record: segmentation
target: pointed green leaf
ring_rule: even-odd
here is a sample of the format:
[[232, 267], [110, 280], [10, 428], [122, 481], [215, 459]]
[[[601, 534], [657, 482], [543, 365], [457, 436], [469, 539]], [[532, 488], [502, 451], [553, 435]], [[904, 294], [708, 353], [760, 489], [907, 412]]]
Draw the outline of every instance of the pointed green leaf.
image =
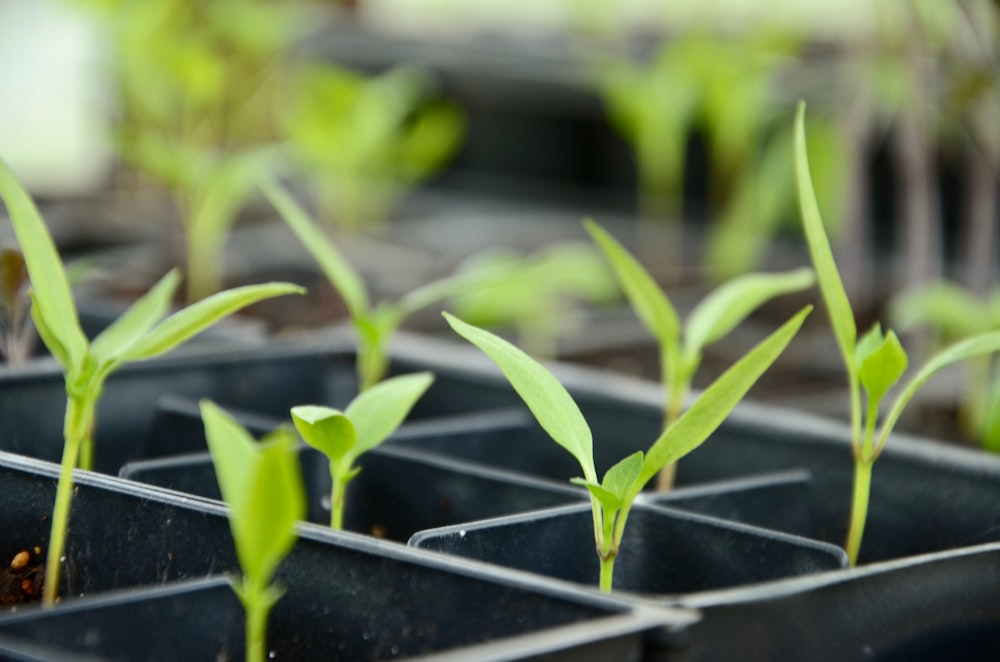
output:
[[805, 103], [800, 101], [796, 117], [795, 130], [795, 163], [801, 215], [805, 234], [819, 285], [833, 329], [848, 369], [853, 371], [853, 360], [857, 331], [853, 313], [841, 280], [821, 218], [810, 174], [805, 136]]
[[87, 340], [81, 328], [67, 278], [55, 245], [33, 201], [20, 184], [7, 164], [0, 159], [0, 194], [7, 208], [28, 272], [33, 292], [33, 319], [44, 318], [44, 324], [51, 339], [57, 342], [61, 349], [55, 356], [61, 354], [66, 358], [59, 361], [69, 370], [79, 367], [88, 348]]
[[854, 354], [854, 364], [856, 369], [860, 369], [861, 365], [868, 356], [882, 345], [884, 338], [880, 323], [876, 322], [857, 342]]
[[54, 332], [48, 327], [48, 322], [40, 312], [40, 308], [37, 304], [35, 292], [29, 292], [29, 296], [32, 303], [30, 313], [36, 329], [40, 338], [47, 348], [52, 356], [57, 360], [67, 373], [74, 369], [70, 362], [70, 359], [65, 349]]
[[304, 491], [293, 437], [288, 430], [269, 441], [262, 441], [256, 450], [254, 463], [247, 468], [247, 490], [242, 494], [239, 502], [231, 504], [230, 516], [239, 559], [244, 575], [255, 578], [257, 585], [263, 586], [269, 582], [279, 564], [295, 544], [296, 537], [295, 524], [306, 515]]
[[509, 343], [488, 332], [468, 324], [445, 312], [445, 319], [456, 332], [477, 346], [495, 362], [550, 437], [574, 456], [580, 464], [588, 481], [596, 482], [597, 478], [593, 462], [592, 433], [580, 410], [569, 394], [553, 375], [539, 363]]
[[212, 402], [206, 399], [200, 401], [200, 409], [209, 450], [212, 457], [221, 494], [224, 500], [231, 504], [237, 503], [248, 489], [248, 473], [256, 460], [255, 442], [251, 435], [233, 418]]
[[360, 393], [346, 408], [345, 413], [354, 425], [357, 432], [357, 445], [353, 452], [356, 457], [380, 444], [401, 425], [415, 404], [431, 385], [434, 379], [433, 375], [425, 372], [394, 377], [381, 382]]
[[808, 288], [815, 282], [813, 271], [807, 267], [784, 273], [763, 273], [740, 276], [715, 289], [692, 310], [685, 327], [685, 347], [688, 353], [700, 353], [704, 347], [720, 339], [730, 332], [755, 310], [774, 297]]
[[605, 474], [602, 486], [607, 490], [617, 495], [624, 499], [628, 494], [641, 473], [643, 464], [644, 455], [643, 451], [637, 451], [612, 466]]
[[327, 278], [343, 299], [352, 317], [362, 317], [368, 310], [370, 305], [368, 295], [362, 279], [333, 244], [312, 220], [304, 209], [277, 183], [269, 179], [263, 179], [261, 186], [264, 194], [286, 222], [323, 271]]
[[180, 282], [179, 270], [175, 269], [169, 272], [145, 295], [132, 304], [129, 309], [98, 335], [92, 343], [91, 350], [98, 362], [104, 362], [121, 355], [128, 350], [129, 346], [152, 329], [169, 311], [172, 299]]
[[1000, 351], [1000, 331], [978, 335], [953, 344], [934, 355], [910, 380], [897, 397], [880, 431], [877, 452], [884, 446], [892, 429], [908, 403], [929, 378], [945, 367], [956, 362]]
[[885, 394], [903, 375], [908, 365], [908, 358], [895, 333], [890, 330], [879, 345], [864, 358], [859, 368], [858, 376], [861, 383], [867, 391], [871, 400], [879, 401]]
[[305, 405], [292, 408], [291, 414], [295, 427], [304, 441], [310, 446], [320, 451], [332, 462], [336, 462], [344, 458], [355, 446], [357, 439], [355, 428], [347, 416], [338, 410], [323, 406]]
[[623, 496], [605, 488], [601, 485], [577, 477], [570, 480], [571, 483], [585, 487], [597, 500], [606, 514], [618, 511], [623, 506]]
[[663, 432], [646, 454], [641, 475], [636, 482], [636, 492], [659, 472], [662, 467], [678, 460], [702, 444], [718, 427], [754, 384], [778, 357], [797, 332], [812, 307], [808, 305], [776, 331], [762, 341], [709, 386], [677, 421]]
[[638, 317], [660, 344], [679, 342], [680, 323], [675, 309], [652, 277], [632, 255], [611, 235], [592, 220], [588, 219], [584, 221], [585, 227], [608, 260]]
[[287, 283], [267, 283], [236, 288], [217, 293], [175, 313], [158, 324], [148, 333], [134, 342], [122, 356], [122, 360], [139, 360], [149, 358], [169, 351], [223, 318], [255, 302], [272, 297], [296, 293], [300, 294], [306, 291], [302, 287]]

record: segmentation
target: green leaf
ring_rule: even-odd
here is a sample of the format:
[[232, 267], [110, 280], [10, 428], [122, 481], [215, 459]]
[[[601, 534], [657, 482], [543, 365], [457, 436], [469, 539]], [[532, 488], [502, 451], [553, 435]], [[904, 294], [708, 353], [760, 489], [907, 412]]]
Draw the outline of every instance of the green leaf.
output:
[[676, 422], [664, 431], [647, 452], [640, 477], [636, 482], [636, 492], [658, 473], [662, 467], [678, 460], [702, 444], [718, 427], [754, 384], [778, 357], [797, 332], [812, 307], [808, 305], [776, 331], [762, 341], [709, 386]]
[[252, 437], [239, 423], [211, 401], [203, 399], [199, 404], [209, 450], [214, 464], [221, 495], [227, 503], [234, 504], [241, 500], [243, 493], [247, 490], [248, 471], [256, 461], [256, 443]]
[[29, 291], [29, 296], [32, 303], [30, 311], [31, 316], [39, 336], [51, 354], [67, 372], [74, 370], [69, 357], [65, 349], [54, 332], [48, 327], [48, 322], [41, 313], [37, 302], [35, 293]]
[[503, 286], [511, 276], [524, 266], [523, 261], [512, 256], [504, 256], [483, 264], [479, 267], [457, 272], [453, 275], [423, 285], [403, 296], [398, 303], [401, 314], [405, 316], [434, 304], [450, 299], [475, 294], [489, 297], [494, 290]]
[[135, 341], [121, 358], [125, 360], [139, 360], [149, 358], [167, 352], [218, 321], [248, 305], [264, 299], [287, 294], [300, 293], [306, 291], [301, 286], [285, 283], [267, 283], [240, 287], [220, 292], [181, 310], [168, 317], [141, 338]]
[[795, 130], [795, 164], [801, 214], [806, 237], [819, 285], [833, 329], [848, 369], [853, 371], [853, 358], [857, 333], [853, 312], [834, 260], [831, 248], [824, 229], [810, 175], [805, 135], [805, 103], [800, 101], [796, 117]]
[[52, 352], [68, 371], [79, 368], [87, 351], [88, 343], [81, 327], [64, 269], [54, 243], [33, 201], [17, 180], [13, 172], [4, 161], [0, 159], [0, 194], [7, 208], [27, 269], [34, 294], [32, 315], [34, 319], [43, 318], [43, 324], [51, 340], [57, 343], [60, 349]]
[[650, 274], [642, 266], [624, 247], [607, 232], [592, 220], [588, 219], [583, 222], [585, 227], [608, 260], [638, 317], [661, 345], [669, 343], [674, 344], [679, 341], [680, 331], [680, 323], [676, 311]]
[[859, 379], [873, 401], [880, 401], [885, 394], [903, 375], [908, 365], [908, 358], [895, 333], [891, 329], [881, 342], [861, 362], [858, 373]]
[[312, 220], [304, 209], [277, 183], [269, 179], [263, 179], [261, 186], [264, 194], [286, 222], [318, 264], [333, 286], [344, 300], [352, 317], [362, 317], [370, 307], [368, 295], [362, 280], [333, 244]]
[[877, 454], [885, 444], [892, 429], [908, 403], [927, 380], [944, 367], [959, 361], [990, 354], [1000, 351], [1000, 330], [978, 335], [951, 345], [936, 354], [911, 378], [907, 385], [897, 397], [880, 431], [876, 449]]
[[880, 323], [876, 322], [869, 331], [864, 334], [857, 342], [854, 354], [854, 365], [856, 370], [860, 368], [866, 358], [873, 352], [883, 343], [884, 339]]
[[339, 461], [349, 454], [356, 445], [357, 438], [355, 427], [345, 414], [338, 410], [323, 406], [311, 405], [292, 407], [291, 414], [295, 426], [303, 440], [310, 446], [320, 451], [332, 462]]
[[447, 313], [443, 313], [450, 326], [460, 335], [477, 346], [495, 362], [550, 437], [574, 456], [583, 469], [585, 478], [592, 483], [597, 481], [593, 460], [592, 433], [579, 408], [565, 389], [547, 369], [511, 344], [488, 332], [466, 323]]
[[424, 372], [390, 378], [375, 385], [360, 393], [346, 408], [345, 413], [352, 422], [357, 432], [357, 445], [353, 452], [356, 457], [380, 444], [401, 425], [415, 404], [431, 385], [434, 379], [432, 374]]
[[808, 288], [815, 282], [813, 271], [807, 267], [784, 273], [768, 274], [748, 274], [734, 279], [714, 290], [693, 309], [687, 321], [685, 331], [685, 347], [689, 354], [699, 353], [706, 346], [720, 339], [730, 332], [755, 310], [774, 297]]
[[179, 270], [175, 269], [169, 272], [145, 295], [135, 302], [94, 340], [91, 347], [92, 352], [99, 363], [111, 360], [125, 353], [131, 344], [150, 331], [169, 311], [173, 296], [180, 282]]
[[892, 300], [890, 307], [890, 315], [895, 326], [903, 331], [919, 326], [928, 326], [949, 340], [958, 340], [979, 333], [987, 332], [997, 323], [994, 315], [983, 315], [983, 309], [987, 304], [973, 296], [961, 286], [945, 282], [939, 282], [906, 292]]
[[581, 478], [575, 477], [570, 480], [571, 483], [585, 487], [597, 500], [600, 504], [606, 516], [612, 514], [620, 509], [624, 502], [623, 496], [605, 488], [599, 484], [587, 481]]
[[254, 463], [249, 468], [246, 489], [238, 503], [233, 503], [230, 517], [239, 559], [244, 575], [255, 578], [257, 585], [267, 585], [281, 561], [294, 546], [296, 538], [295, 523], [304, 518], [306, 513], [304, 491], [293, 437], [287, 430], [268, 441], [262, 441], [256, 450]]
[[644, 456], [643, 451], [637, 451], [612, 466], [605, 474], [602, 486], [607, 490], [618, 495], [623, 499], [628, 495], [642, 471]]

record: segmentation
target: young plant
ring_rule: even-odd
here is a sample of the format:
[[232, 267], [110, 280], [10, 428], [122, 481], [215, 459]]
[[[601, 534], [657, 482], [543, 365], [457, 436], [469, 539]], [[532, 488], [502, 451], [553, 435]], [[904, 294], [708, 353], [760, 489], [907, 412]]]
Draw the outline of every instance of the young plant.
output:
[[302, 288], [291, 284], [273, 283], [244, 287], [222, 292], [164, 318], [180, 279], [176, 271], [169, 272], [153, 288], [91, 342], [83, 334], [63, 266], [51, 237], [32, 200], [20, 185], [7, 165], [0, 160], [0, 196], [4, 200], [23, 254], [31, 286], [31, 315], [42, 341], [64, 369], [67, 397], [64, 430], [64, 448], [52, 520], [42, 601], [51, 605], [56, 598], [73, 486], [73, 470], [77, 467], [90, 468], [93, 455], [93, 432], [97, 407], [105, 380], [117, 369], [128, 362], [144, 360], [167, 352], [226, 316], [249, 304], [269, 297], [302, 292]]
[[266, 196], [312, 256], [346, 304], [358, 340], [357, 369], [359, 390], [363, 391], [373, 386], [383, 378], [388, 368], [387, 345], [392, 336], [408, 316], [423, 308], [490, 284], [516, 265], [510, 264], [498, 265], [493, 269], [464, 274], [460, 273], [422, 286], [410, 292], [394, 303], [384, 302], [374, 305], [360, 276], [303, 208], [278, 184], [266, 178], [261, 185]]
[[[668, 429], [678, 420], [690, 392], [694, 376], [701, 363], [705, 347], [723, 338], [759, 307], [776, 296], [806, 289], [814, 284], [814, 275], [809, 268], [774, 274], [749, 274], [734, 279], [712, 291], [693, 309], [682, 327], [679, 316], [667, 296], [637, 259], [606, 231], [589, 218], [583, 224], [609, 262], [639, 319], [654, 337], [659, 345], [663, 386], [665, 390], [664, 401], [663, 429]], [[668, 489], [673, 485], [674, 465], [666, 465], [658, 480], [658, 489]]]
[[[894, 332], [883, 333], [878, 324], [859, 339], [853, 313], [834, 260], [816, 200], [810, 175], [805, 136], [805, 104], [800, 102], [795, 123], [795, 162], [803, 226], [822, 295], [847, 372], [850, 404], [851, 440], [855, 463], [854, 482], [850, 524], [845, 547], [852, 566], [857, 562], [867, 517], [873, 465], [884, 449], [893, 428], [906, 406], [924, 383], [939, 370], [952, 363], [989, 354], [1000, 350], [1000, 332], [979, 334], [951, 345], [934, 355], [910, 379], [897, 396], [880, 427], [878, 423], [880, 404], [887, 393], [902, 377], [908, 365], [908, 357]], [[862, 390], [865, 394], [865, 407], [862, 411]]]
[[306, 516], [306, 501], [298, 462], [294, 435], [287, 428], [279, 429], [258, 442], [237, 422], [209, 400], [201, 400], [200, 407], [207, 440], [222, 496], [229, 506], [228, 517], [243, 578], [232, 580], [232, 586], [244, 606], [246, 617], [246, 662], [263, 662], [267, 658], [266, 637], [269, 612], [284, 592], [270, 583], [279, 564], [291, 550], [297, 538], [294, 524]]
[[300, 64], [295, 76], [284, 126], [291, 149], [312, 184], [321, 219], [347, 231], [357, 231], [365, 227], [378, 229], [383, 226], [400, 195], [440, 169], [456, 151], [464, 130], [464, 117], [454, 104], [429, 99], [432, 88], [430, 77], [417, 69], [400, 67], [371, 78], [328, 63]]
[[[927, 327], [934, 333], [936, 343], [948, 343], [962, 340], [983, 333], [1000, 330], [1000, 291], [994, 291], [990, 296], [980, 297], [958, 284], [941, 281], [905, 292], [891, 301], [890, 313], [895, 325], [903, 331], [917, 327]], [[959, 424], [969, 438], [977, 439], [982, 447], [993, 452], [1000, 452], [1000, 376], [990, 355], [970, 360], [958, 411]]]
[[517, 348], [496, 336], [445, 313], [445, 317], [455, 331], [485, 352], [497, 365], [551, 438], [574, 456], [583, 470], [583, 478], [574, 478], [571, 482], [587, 487], [591, 496], [594, 537], [600, 564], [600, 587], [604, 592], [612, 589], [614, 567], [629, 513], [635, 498], [647, 483], [665, 466], [676, 461], [699, 446], [708, 438], [792, 339], [811, 308], [807, 306], [743, 357], [706, 389], [698, 400], [653, 442], [646, 452], [637, 451], [611, 467], [599, 482], [593, 458], [593, 441], [591, 431], [579, 408], [567, 391], [548, 370]]
[[331, 493], [331, 528], [342, 529], [347, 485], [362, 469], [354, 465], [361, 455], [382, 443], [404, 420], [414, 405], [434, 381], [430, 373], [416, 373], [388, 379], [359, 394], [343, 412], [326, 406], [308, 405], [294, 407], [291, 411], [293, 421], [303, 440], [328, 458], [332, 482]]

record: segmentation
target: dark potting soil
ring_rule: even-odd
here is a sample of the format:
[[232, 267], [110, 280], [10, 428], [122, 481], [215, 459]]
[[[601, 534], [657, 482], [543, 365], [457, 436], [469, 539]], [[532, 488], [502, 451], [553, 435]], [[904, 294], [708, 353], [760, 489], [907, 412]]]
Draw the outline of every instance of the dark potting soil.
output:
[[37, 546], [31, 549], [24, 549], [15, 554], [11, 560], [0, 571], [0, 608], [8, 608], [16, 605], [40, 601], [42, 593], [41, 589], [44, 576], [44, 563], [43, 550]]

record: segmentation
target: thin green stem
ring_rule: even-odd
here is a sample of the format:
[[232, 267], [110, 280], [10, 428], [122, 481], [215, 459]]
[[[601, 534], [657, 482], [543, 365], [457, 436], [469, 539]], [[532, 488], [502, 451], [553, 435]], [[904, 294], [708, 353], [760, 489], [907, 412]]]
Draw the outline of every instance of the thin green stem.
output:
[[58, 595], [62, 562], [68, 530], [73, 487], [73, 472], [77, 465], [81, 447], [89, 437], [96, 405], [96, 399], [85, 396], [72, 396], [68, 397], [64, 426], [64, 447], [52, 516], [43, 587], [43, 605], [50, 606], [54, 604]]
[[342, 476], [340, 471], [331, 468], [332, 487], [331, 488], [331, 528], [335, 530], [341, 530], [343, 527], [343, 518], [346, 499], [346, 489], [349, 479], [346, 472]]
[[[664, 386], [663, 430], [668, 429], [679, 417], [683, 410], [688, 391], [688, 384], [683, 378], [680, 363], [681, 358], [679, 348], [671, 344], [661, 347], [661, 373]], [[668, 491], [673, 487], [676, 476], [676, 461], [663, 467], [657, 476], [656, 491]]]
[[872, 469], [874, 462], [859, 456], [855, 458], [855, 470], [850, 528], [848, 534], [846, 548], [850, 565], [854, 567], [857, 563], [868, 512], [870, 494]]
[[615, 558], [614, 553], [600, 559], [600, 591], [608, 593], [612, 592]]
[[267, 658], [267, 625], [270, 612], [276, 600], [266, 588], [255, 587], [251, 588], [244, 585], [244, 592], [241, 596], [246, 616], [245, 647], [246, 651], [245, 662], [264, 662]]

